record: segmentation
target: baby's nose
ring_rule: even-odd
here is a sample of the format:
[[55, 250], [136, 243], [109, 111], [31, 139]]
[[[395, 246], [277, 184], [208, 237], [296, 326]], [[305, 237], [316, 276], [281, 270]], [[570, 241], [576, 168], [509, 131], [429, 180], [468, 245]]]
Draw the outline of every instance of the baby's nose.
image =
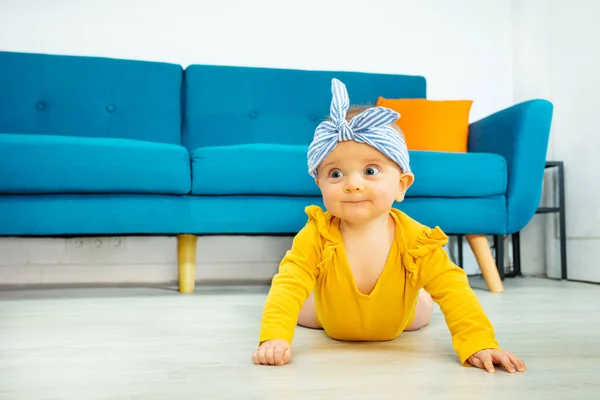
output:
[[345, 191], [348, 193], [356, 192], [360, 192], [363, 191], [363, 187], [361, 184], [348, 183], [345, 187]]

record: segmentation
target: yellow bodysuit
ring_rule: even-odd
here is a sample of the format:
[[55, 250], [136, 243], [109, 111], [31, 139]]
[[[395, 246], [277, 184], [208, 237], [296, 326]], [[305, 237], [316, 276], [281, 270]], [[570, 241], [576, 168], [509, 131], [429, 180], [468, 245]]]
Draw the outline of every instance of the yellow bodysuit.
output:
[[477, 351], [488, 348], [499, 349], [493, 328], [468, 282], [465, 272], [451, 261], [442, 246], [447, 242], [447, 237], [439, 228], [431, 229], [419, 223], [398, 210], [392, 208], [391, 215], [395, 221], [395, 238], [385, 266], [372, 292], [368, 295], [361, 293], [357, 288], [346, 257], [338, 219], [317, 206], [306, 207], [308, 221], [294, 239], [292, 247], [285, 255], [275, 276], [265, 304], [259, 342], [274, 339], [282, 339], [291, 344], [299, 313], [310, 292], [314, 291], [316, 316], [319, 323], [327, 334], [334, 339], [348, 341], [383, 341], [396, 339], [414, 320], [419, 290], [423, 287], [440, 307], [452, 336], [452, 343], [461, 363], [465, 365], [468, 358]]

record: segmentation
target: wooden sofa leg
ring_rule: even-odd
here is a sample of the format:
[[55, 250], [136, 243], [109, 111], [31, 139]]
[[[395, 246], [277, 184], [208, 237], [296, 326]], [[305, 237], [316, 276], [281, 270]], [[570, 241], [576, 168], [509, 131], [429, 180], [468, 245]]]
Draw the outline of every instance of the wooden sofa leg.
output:
[[183, 234], [177, 236], [178, 246], [178, 268], [179, 276], [178, 280], [179, 284], [179, 291], [183, 293], [193, 293], [195, 288], [196, 251], [197, 240], [197, 236], [189, 234]]
[[486, 236], [482, 235], [467, 234], [465, 235], [477, 261], [485, 282], [490, 292], [500, 293], [504, 291], [503, 284], [501, 279]]

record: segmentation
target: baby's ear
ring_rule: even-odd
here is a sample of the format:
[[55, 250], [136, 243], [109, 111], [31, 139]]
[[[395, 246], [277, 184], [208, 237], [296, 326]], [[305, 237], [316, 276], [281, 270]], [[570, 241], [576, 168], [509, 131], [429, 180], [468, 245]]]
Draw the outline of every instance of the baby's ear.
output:
[[413, 184], [414, 180], [414, 175], [411, 173], [404, 173], [402, 174], [401, 175], [399, 185], [399, 189], [396, 197], [396, 201], [399, 202], [403, 201], [405, 197], [405, 194], [409, 187]]

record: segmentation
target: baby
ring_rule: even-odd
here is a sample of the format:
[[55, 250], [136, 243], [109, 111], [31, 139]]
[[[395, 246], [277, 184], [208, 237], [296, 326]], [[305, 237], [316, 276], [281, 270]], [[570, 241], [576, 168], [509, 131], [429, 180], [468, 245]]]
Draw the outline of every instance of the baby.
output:
[[447, 243], [447, 237], [439, 228], [429, 229], [393, 207], [394, 201], [401, 202], [414, 179], [409, 163], [409, 155], [403, 136], [395, 123], [400, 114], [386, 108], [375, 107], [349, 112], [348, 94], [342, 82], [333, 78], [332, 87], [331, 120], [322, 122], [317, 128], [308, 152], [308, 167], [322, 193], [326, 212], [316, 205], [307, 207], [308, 222], [294, 238], [292, 248], [286, 253], [274, 278], [264, 308], [258, 348], [251, 358], [255, 364], [280, 365], [290, 362], [292, 337], [296, 325], [323, 330], [333, 339], [348, 341], [385, 341], [394, 339], [404, 331], [419, 329], [428, 324], [431, 318], [434, 301], [439, 305], [452, 336], [452, 344], [462, 365], [471, 365], [495, 373], [494, 364], [501, 364], [510, 372], [525, 371], [525, 363], [511, 353], [500, 349], [494, 335], [494, 330], [469, 284], [465, 272], [451, 261], [442, 246]]

